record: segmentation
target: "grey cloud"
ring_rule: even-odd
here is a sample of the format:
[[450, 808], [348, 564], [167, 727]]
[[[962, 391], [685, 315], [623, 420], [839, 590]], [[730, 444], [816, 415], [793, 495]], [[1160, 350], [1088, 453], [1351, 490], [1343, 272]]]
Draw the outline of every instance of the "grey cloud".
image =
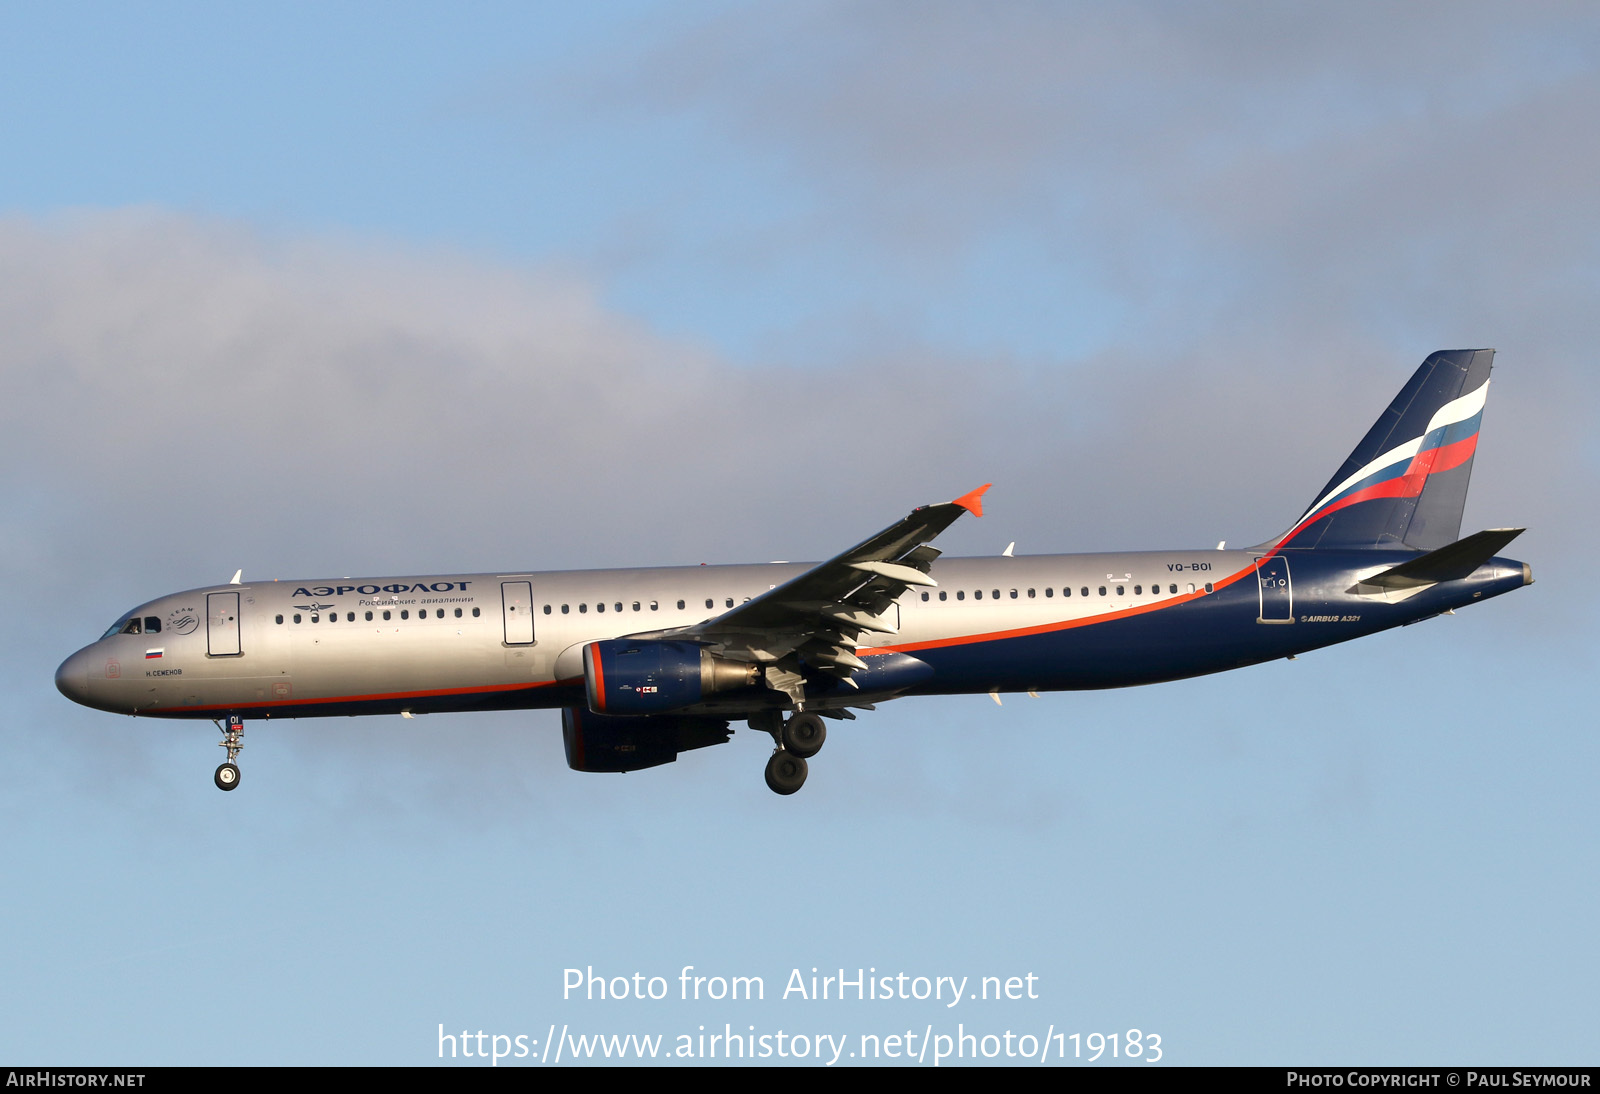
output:
[[957, 362], [887, 363], [868, 374], [739, 369], [702, 348], [663, 337], [598, 303], [590, 285], [555, 272], [517, 271], [448, 254], [409, 252], [369, 242], [263, 237], [239, 226], [142, 210], [78, 215], [47, 225], [14, 218], [0, 223], [0, 363], [11, 393], [0, 414], [10, 560], [53, 572], [185, 573], [202, 582], [242, 564], [258, 575], [457, 568], [719, 561], [839, 547], [831, 520], [857, 518], [863, 535], [920, 501], [922, 481], [963, 490], [980, 430], [945, 436], [993, 394], [970, 389]]
[[1581, 303], [1594, 284], [1600, 216], [1587, 196], [1600, 159], [1591, 119], [1600, 100], [1600, 18], [1586, 5], [1421, 4], [1286, 8], [1280, 5], [895, 5], [838, 2], [736, 10], [644, 41], [630, 60], [562, 74], [601, 117], [678, 125], [685, 157], [747, 169], [765, 164], [773, 189], [804, 194], [762, 223], [710, 221], [696, 237], [698, 252], [734, 268], [796, 269], [842, 245], [855, 271], [916, 281], [970, 263], [999, 241], [1024, 240], [1030, 262], [1081, 269], [1126, 305], [1129, 329], [1169, 344], [1270, 312], [1283, 323], [1363, 324], [1372, 331], [1420, 321], [1472, 330], [1471, 341], [1589, 333]]
[[1248, 5], [1041, 5], [824, 3], [735, 12], [646, 44], [638, 61], [589, 80], [594, 100], [627, 112], [698, 110], [752, 145], [768, 148], [818, 184], [844, 190], [880, 186], [890, 202], [929, 185], [958, 193], [968, 188], [993, 213], [1005, 197], [1058, 193], [1063, 183], [1096, 178], [1120, 191], [1177, 193], [1201, 175], [1268, 151], [1290, 153], [1407, 118], [1445, 126], [1510, 106], [1552, 83], [1593, 73], [1600, 20], [1574, 5], [1343, 5], [1336, 9]]
[[[998, 357], [972, 358], [903, 339], [810, 370], [744, 369], [600, 306], [589, 286], [568, 277], [356, 242], [260, 238], [240, 228], [147, 211], [86, 216], [48, 227], [14, 219], [0, 225], [0, 315], [9, 333], [0, 357], [12, 393], [2, 414], [8, 515], [1, 531], [15, 562], [63, 572], [121, 566], [201, 582], [240, 565], [289, 577], [325, 573], [722, 561], [824, 555], [918, 504], [996, 480], [992, 519], [951, 530], [952, 548], [980, 549], [1020, 528], [1025, 550], [1121, 548], [1271, 535], [1292, 518], [1433, 343], [1405, 350], [1323, 320], [1305, 331], [1248, 330], [1177, 353], [1137, 346], [1092, 357], [1068, 374]], [[1566, 368], [1511, 355], [1520, 431], [1547, 428], [1540, 460], [1570, 490], [1587, 474]]]

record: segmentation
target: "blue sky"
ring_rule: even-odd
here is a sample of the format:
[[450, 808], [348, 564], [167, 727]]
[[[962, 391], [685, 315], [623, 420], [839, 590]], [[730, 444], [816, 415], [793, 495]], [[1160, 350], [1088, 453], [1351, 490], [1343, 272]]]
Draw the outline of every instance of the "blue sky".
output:
[[[908, 5], [282, 5], [252, 15], [201, 5], [16, 7], [0, 35], [1, 544], [17, 597], [3, 671], [13, 710], [0, 736], [1, 857], [0, 1058], [33, 1063], [430, 1063], [446, 1031], [698, 1034], [700, 1028], [814, 1033], [1156, 1031], [1175, 1063], [1567, 1062], [1595, 1057], [1593, 621], [1595, 326], [1600, 19], [1580, 5]], [[1464, 530], [1518, 524], [1537, 585], [1472, 611], [1275, 665], [1134, 691], [899, 702], [834, 731], [802, 794], [779, 800], [760, 781], [767, 749], [749, 733], [668, 767], [618, 778], [567, 771], [553, 713], [286, 722], [247, 730], [240, 791], [216, 793], [212, 727], [149, 724], [71, 707], [50, 685], [54, 666], [135, 602], [228, 578], [680, 564], [825, 557], [924, 503], [994, 480], [984, 518], [952, 527], [940, 546], [960, 555], [1252, 543], [1288, 526], [1428, 351], [1481, 344], [1500, 350]], [[1038, 978], [1040, 998], [961, 1006], [780, 1000], [791, 969]], [[768, 1000], [750, 1005], [562, 1000], [564, 968], [676, 978], [682, 968], [765, 978]]]

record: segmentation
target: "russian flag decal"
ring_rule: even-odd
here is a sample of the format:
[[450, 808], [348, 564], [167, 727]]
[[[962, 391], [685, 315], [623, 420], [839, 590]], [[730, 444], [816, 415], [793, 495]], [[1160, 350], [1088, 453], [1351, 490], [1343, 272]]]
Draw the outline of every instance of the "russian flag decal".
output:
[[164, 652], [164, 648], [158, 648], [154, 649], [148, 649], [145, 654], [145, 659], [149, 660], [162, 658]]

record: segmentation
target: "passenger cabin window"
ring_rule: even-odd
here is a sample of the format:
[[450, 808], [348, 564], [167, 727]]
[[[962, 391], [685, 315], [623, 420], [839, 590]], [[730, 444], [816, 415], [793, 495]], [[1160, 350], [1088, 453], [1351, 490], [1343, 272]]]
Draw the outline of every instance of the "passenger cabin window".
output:
[[983, 590], [974, 590], [974, 599], [979, 600], [983, 598]]
[[[386, 621], [391, 620], [392, 617], [391, 610], [385, 609], [382, 614], [382, 618]], [[297, 616], [296, 621], [297, 623], [299, 621]]]
[[275, 616], [275, 622], [281, 625], [284, 621], [284, 617], [281, 613]]
[[371, 610], [367, 610], [364, 614], [365, 614], [365, 621], [371, 621], [374, 619], [374, 615]]
[[1103, 586], [1098, 587], [1098, 595], [1102, 597], [1107, 596], [1107, 588]]
[[714, 603], [712, 599], [708, 598], [705, 601], [705, 606], [707, 609], [711, 609], [714, 607]]
[[475, 618], [480, 616], [480, 608], [474, 607], [472, 610], [472, 614]]
[[[543, 607], [543, 613], [547, 615], [552, 614], [552, 605], [546, 603]], [[458, 616], [460, 613], [459, 608], [457, 612]]]

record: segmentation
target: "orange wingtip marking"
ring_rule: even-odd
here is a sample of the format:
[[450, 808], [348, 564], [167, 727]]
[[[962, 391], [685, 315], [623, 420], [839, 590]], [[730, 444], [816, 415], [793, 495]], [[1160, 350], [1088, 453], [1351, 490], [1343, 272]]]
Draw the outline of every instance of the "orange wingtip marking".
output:
[[957, 499], [952, 503], [968, 510], [978, 517], [982, 518], [982, 497], [993, 483], [982, 486]]

